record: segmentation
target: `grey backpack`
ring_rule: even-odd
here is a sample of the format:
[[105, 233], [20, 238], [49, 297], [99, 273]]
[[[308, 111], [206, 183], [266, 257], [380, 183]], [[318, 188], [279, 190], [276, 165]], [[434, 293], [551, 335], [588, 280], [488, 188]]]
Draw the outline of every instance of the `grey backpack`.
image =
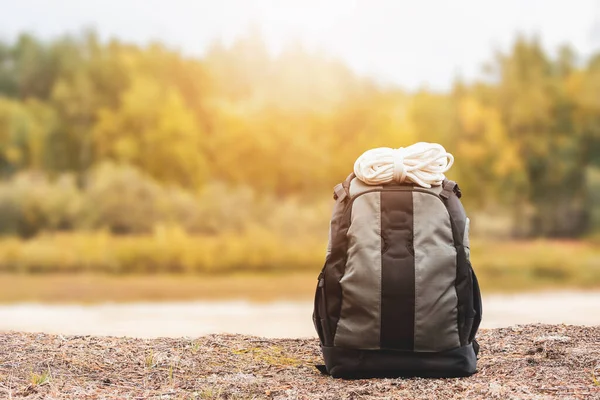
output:
[[331, 221], [329, 243], [325, 265], [319, 277], [315, 298], [313, 321], [319, 337], [325, 364], [317, 367], [324, 373], [344, 378], [388, 376], [414, 376], [445, 377], [468, 376], [475, 372], [479, 347], [475, 339], [482, 315], [480, 290], [470, 262], [469, 241], [469, 221], [460, 201], [461, 193], [455, 182], [445, 180], [443, 185], [429, 189], [411, 185], [393, 183], [380, 186], [368, 186], [351, 174], [345, 182], [336, 186], [334, 193], [335, 204]]

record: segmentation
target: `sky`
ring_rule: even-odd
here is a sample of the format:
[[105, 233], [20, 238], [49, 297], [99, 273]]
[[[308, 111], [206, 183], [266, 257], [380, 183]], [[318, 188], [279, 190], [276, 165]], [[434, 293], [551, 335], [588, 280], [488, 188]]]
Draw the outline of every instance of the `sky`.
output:
[[299, 41], [307, 48], [320, 51], [342, 60], [359, 74], [373, 77], [380, 82], [393, 83], [410, 90], [425, 87], [437, 90], [447, 90], [456, 76], [469, 80], [481, 75], [481, 64], [491, 59], [495, 51], [506, 50], [519, 33], [539, 36], [547, 51], [554, 51], [562, 44], [570, 44], [583, 59], [600, 48], [600, 0], [369, 0], [162, 0], [0, 0], [0, 38], [10, 40], [23, 31], [37, 34], [40, 38], [50, 39], [65, 33], [77, 33], [87, 28], [94, 28], [104, 40], [113, 37], [141, 44], [158, 40], [187, 54], [201, 56], [216, 38], [228, 44], [254, 27], [260, 29], [271, 51], [275, 54], [285, 45]]

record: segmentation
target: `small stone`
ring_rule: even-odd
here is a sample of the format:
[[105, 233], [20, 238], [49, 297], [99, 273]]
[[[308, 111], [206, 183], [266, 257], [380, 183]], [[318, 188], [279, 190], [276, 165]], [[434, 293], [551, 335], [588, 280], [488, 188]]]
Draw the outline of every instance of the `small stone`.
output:
[[538, 363], [535, 359], [530, 357], [531, 358], [527, 358], [527, 360], [526, 360], [529, 365], [537, 365]]
[[489, 390], [492, 395], [498, 395], [502, 394], [503, 389], [501, 385], [495, 382], [491, 382], [489, 385]]
[[572, 339], [571, 338], [567, 336], [554, 335], [551, 335], [547, 336], [542, 336], [538, 337], [535, 339], [535, 343], [555, 342], [559, 342], [564, 343], [568, 342]]

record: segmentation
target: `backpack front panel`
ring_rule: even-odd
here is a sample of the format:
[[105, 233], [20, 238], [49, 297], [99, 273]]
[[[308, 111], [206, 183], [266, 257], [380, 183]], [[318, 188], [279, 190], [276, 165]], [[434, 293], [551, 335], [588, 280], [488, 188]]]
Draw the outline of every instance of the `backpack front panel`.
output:
[[455, 284], [456, 279], [457, 251], [455, 246], [449, 214], [443, 202], [437, 197], [427, 193], [413, 192], [415, 273], [415, 343], [414, 350], [427, 352], [448, 350], [460, 346], [457, 309], [458, 301]]
[[348, 243], [345, 269], [339, 283], [341, 287], [341, 304], [340, 317], [335, 330], [334, 346], [361, 349], [387, 349], [429, 352], [446, 350], [459, 346], [457, 319], [457, 299], [455, 286], [456, 268], [456, 251], [448, 212], [435, 191], [424, 193], [405, 186], [376, 188], [368, 192], [361, 191], [352, 200], [349, 211], [350, 224], [346, 234]]
[[350, 225], [347, 232], [347, 241], [348, 245], [345, 269], [343, 276], [339, 281], [342, 291], [342, 299], [340, 317], [335, 334], [334, 345], [342, 347], [368, 349], [376, 349], [380, 348], [381, 306], [381, 250], [382, 246], [381, 233], [381, 199], [380, 192], [369, 192], [355, 198], [352, 204]]

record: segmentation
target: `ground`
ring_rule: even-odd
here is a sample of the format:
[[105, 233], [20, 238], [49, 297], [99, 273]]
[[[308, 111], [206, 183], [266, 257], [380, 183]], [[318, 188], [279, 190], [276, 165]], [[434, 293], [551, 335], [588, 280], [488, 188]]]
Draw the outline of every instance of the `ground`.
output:
[[477, 374], [469, 378], [453, 379], [380, 379], [347, 381], [334, 379], [320, 374], [313, 365], [321, 362], [317, 340], [310, 339], [266, 339], [236, 335], [215, 335], [192, 339], [143, 339], [84, 336], [67, 336], [11, 332], [0, 334], [0, 398], [5, 399], [333, 399], [452, 399], [457, 398], [480, 399], [587, 399], [600, 398], [600, 327], [583, 327], [559, 325], [528, 325], [511, 328], [481, 330], [479, 336], [481, 350]]

